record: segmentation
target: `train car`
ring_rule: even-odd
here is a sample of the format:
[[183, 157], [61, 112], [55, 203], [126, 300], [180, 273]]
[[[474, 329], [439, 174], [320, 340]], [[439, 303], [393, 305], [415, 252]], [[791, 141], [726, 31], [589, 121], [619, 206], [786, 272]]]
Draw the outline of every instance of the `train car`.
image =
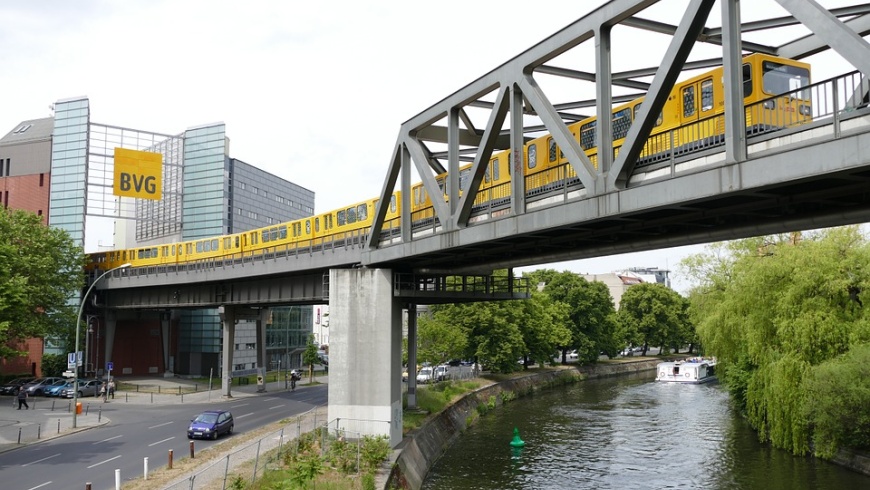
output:
[[[91, 254], [89, 268], [106, 270], [130, 262], [136, 267], [162, 265], [268, 254], [293, 248], [317, 248], [328, 242], [333, 246], [359, 240], [371, 226], [378, 199], [371, 199], [319, 215], [226, 236]], [[640, 155], [637, 167], [652, 165], [682, 154], [724, 144], [724, 69], [719, 67], [675, 84]], [[810, 83], [810, 65], [798, 61], [757, 53], [744, 57], [742, 65], [743, 88], [747, 133], [754, 134], [774, 131], [809, 122], [812, 117], [811, 96], [806, 88]], [[543, 135], [528, 142], [523, 149], [523, 176], [528, 196], [543, 195], [557, 188], [574, 188], [577, 196], [582, 190], [579, 179], [552, 136]], [[511, 151], [494, 152], [488, 163], [475, 200], [471, 220], [488, 219], [509, 212], [512, 172]], [[411, 187], [411, 221], [415, 234], [434, 233], [438, 228], [431, 199], [419, 181]], [[639, 114], [645, 99], [640, 98], [614, 107], [610, 116], [613, 135], [613, 153], [617, 155], [633, 122]], [[568, 125], [569, 130], [594, 167], [598, 165], [596, 136], [598, 119], [593, 117]], [[398, 191], [392, 194], [380, 240], [393, 240], [400, 236], [401, 196]], [[471, 164], [459, 167], [459, 196], [469, 187]], [[440, 193], [439, 199], [447, 199], [447, 173], [435, 176]], [[473, 214], [488, 207], [485, 219]]]

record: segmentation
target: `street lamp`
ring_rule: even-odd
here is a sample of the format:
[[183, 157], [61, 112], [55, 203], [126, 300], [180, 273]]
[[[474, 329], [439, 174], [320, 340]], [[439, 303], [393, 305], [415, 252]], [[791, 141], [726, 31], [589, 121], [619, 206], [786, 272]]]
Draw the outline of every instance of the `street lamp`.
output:
[[[131, 263], [126, 263], [108, 270], [104, 272], [95, 279], [88, 288], [82, 297], [76, 320], [74, 356], [78, 363], [78, 352], [80, 337], [80, 321], [87, 297], [96, 284], [105, 276], [116, 270], [123, 269], [131, 266]], [[74, 374], [73, 409], [72, 427], [77, 428], [77, 420], [78, 380], [78, 369], [77, 365]]]

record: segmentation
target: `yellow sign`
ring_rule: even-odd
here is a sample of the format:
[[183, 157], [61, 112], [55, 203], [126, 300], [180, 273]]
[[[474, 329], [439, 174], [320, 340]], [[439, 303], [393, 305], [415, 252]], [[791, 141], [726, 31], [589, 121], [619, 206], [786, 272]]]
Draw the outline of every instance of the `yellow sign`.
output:
[[155, 200], [160, 200], [162, 196], [162, 154], [119, 148], [114, 149], [114, 195]]

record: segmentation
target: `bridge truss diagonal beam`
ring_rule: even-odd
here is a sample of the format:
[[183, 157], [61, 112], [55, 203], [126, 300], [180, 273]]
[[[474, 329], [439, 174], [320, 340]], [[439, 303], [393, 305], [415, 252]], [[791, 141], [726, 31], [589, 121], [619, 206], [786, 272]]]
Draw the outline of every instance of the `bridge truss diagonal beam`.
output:
[[[870, 31], [870, 4], [825, 10], [813, 0], [775, 0], [792, 15], [741, 24], [739, 10], [749, 6], [738, 0], [724, 0], [722, 28], [705, 26], [715, 0], [690, 0], [678, 25], [641, 17], [649, 7], [658, 4], [660, 0], [614, 0], [604, 4], [402, 124], [368, 238], [368, 250], [378, 249], [386, 207], [394, 190], [402, 191], [402, 243], [413, 241], [408, 214], [412, 192], [411, 173], [416, 173], [432, 204], [432, 212], [443, 233], [465, 228], [489, 159], [494, 151], [513, 150], [512, 170], [517, 157], [522, 158], [523, 142], [532, 134], [545, 132], [551, 135], [585, 189], [586, 199], [621, 190], [628, 186], [639, 154], [666, 99], [682, 71], [724, 65], [730, 86], [740, 77], [740, 57], [748, 51], [797, 58], [833, 48], [865, 73], [870, 72], [870, 48], [861, 37]], [[588, 116], [575, 114], [577, 108], [592, 107], [600, 115], [618, 103], [642, 96], [647, 97], [617, 156], [599, 154], [595, 166], [566, 126]], [[672, 36], [671, 44], [658, 67], [612, 72], [609, 57], [610, 37], [616, 25]], [[538, 78], [545, 75], [595, 84], [595, 99], [565, 103], [550, 97]], [[742, 34], [803, 24], [812, 34], [788, 43], [753, 43], [742, 39]], [[557, 66], [560, 56], [587, 42], [595, 42], [595, 72], [572, 66]], [[743, 104], [738, 87], [726, 90], [725, 121], [728, 133], [741, 132]], [[746, 159], [745, 136], [726, 135], [726, 161], [736, 163]], [[722, 58], [687, 59], [698, 42], [722, 47]], [[510, 215], [526, 213], [523, 200], [513, 188], [510, 197]], [[613, 134], [600, 124], [595, 143], [601, 148], [612, 146]], [[490, 111], [486, 127], [470, 116], [468, 108]], [[468, 177], [462, 179], [463, 190], [459, 191], [459, 162], [472, 162]], [[640, 89], [641, 93], [613, 96], [612, 87]], [[448, 170], [447, 183], [439, 184], [435, 177]], [[523, 116], [538, 117], [540, 124], [527, 124]], [[445, 145], [443, 151], [430, 145]]]

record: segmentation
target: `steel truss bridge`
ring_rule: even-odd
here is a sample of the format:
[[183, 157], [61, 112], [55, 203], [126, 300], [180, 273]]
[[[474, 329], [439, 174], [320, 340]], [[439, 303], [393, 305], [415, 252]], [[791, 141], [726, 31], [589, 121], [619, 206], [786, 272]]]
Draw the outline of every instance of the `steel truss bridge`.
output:
[[[395, 296], [426, 304], [425, 290], [450, 275], [465, 275], [478, 285], [492, 270], [870, 221], [870, 110], [868, 106], [870, 47], [864, 38], [870, 31], [870, 4], [828, 9], [812, 0], [774, 0], [788, 15], [741, 24], [741, 9], [752, 9], [754, 4], [732, 0], [696, 0], [688, 1], [677, 25], [644, 16], [659, 0], [613, 0], [574, 22], [402, 124], [388, 166], [373, 227], [363, 232], [333, 237], [302, 247], [281, 247], [260, 255], [232, 256], [206, 262], [118, 271], [100, 287], [112, 290], [107, 306], [114, 308], [173, 308], [242, 305], [312, 304], [328, 301], [324, 270], [352, 267], [386, 268], [411, 276], [412, 289], [395, 287]], [[777, 121], [775, 132], [746, 126], [744, 114], [761, 108], [743, 105], [741, 75], [742, 56], [755, 52], [802, 60], [822, 52], [841, 58], [848, 68], [841, 75], [801, 88], [812, 96], [812, 119]], [[693, 147], [674, 147], [652, 159], [639, 159], [656, 119], [680, 74], [705, 68], [724, 66], [725, 112], [680, 129], [700, 132], [713, 125], [725, 128], [724, 136]], [[513, 178], [508, 186], [478, 191], [493, 153], [509, 149], [519, 157], [526, 141], [545, 132], [552, 135], [568, 162], [550, 174]], [[600, 152], [595, 163], [588, 158], [565, 125], [593, 114], [609, 114], [615, 104], [645, 96], [644, 105], [617, 153]], [[669, 39], [660, 59], [642, 58], [657, 65], [618, 72], [612, 69], [611, 46], [638, 31], [655, 33]], [[412, 178], [415, 172], [430, 196], [443, 196], [435, 176], [449, 170], [446, 199], [436, 199], [427, 220], [411, 213]], [[585, 100], [559, 100], [560, 94], [542, 88], [553, 77], [586, 85], [593, 95]], [[402, 218], [386, 222], [386, 204], [395, 190], [402, 191]], [[572, 50], [584, 47], [595, 53], [586, 66], [562, 65]], [[596, 138], [597, 148], [613, 147], [612, 127], [599, 123]], [[459, 167], [471, 162], [466, 190], [459, 194]], [[800, 37], [783, 39], [775, 33], [786, 27], [803, 27]], [[722, 55], [698, 60], [691, 56], [700, 45]], [[709, 26], [717, 4], [721, 25]], [[776, 44], [750, 41], [753, 34], [762, 39], [780, 39]], [[514, 158], [513, 168], [522, 168], [522, 158]], [[502, 293], [516, 295], [512, 285]]]

